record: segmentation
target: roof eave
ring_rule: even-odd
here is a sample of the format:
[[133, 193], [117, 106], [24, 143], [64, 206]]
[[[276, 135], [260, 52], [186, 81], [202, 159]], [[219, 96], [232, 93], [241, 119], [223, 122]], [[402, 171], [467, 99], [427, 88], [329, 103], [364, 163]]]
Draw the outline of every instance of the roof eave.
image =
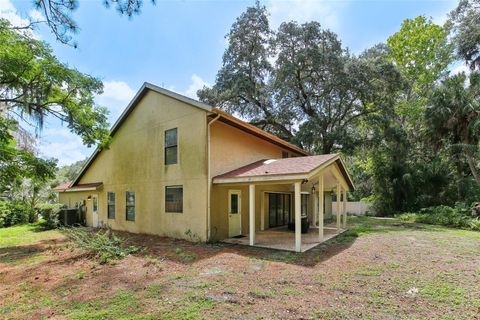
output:
[[303, 181], [308, 177], [304, 174], [279, 174], [277, 175], [266, 175], [249, 177], [227, 178], [214, 178], [212, 182], [214, 184], [238, 184], [247, 183], [274, 182], [282, 182], [286, 183], [290, 181]]

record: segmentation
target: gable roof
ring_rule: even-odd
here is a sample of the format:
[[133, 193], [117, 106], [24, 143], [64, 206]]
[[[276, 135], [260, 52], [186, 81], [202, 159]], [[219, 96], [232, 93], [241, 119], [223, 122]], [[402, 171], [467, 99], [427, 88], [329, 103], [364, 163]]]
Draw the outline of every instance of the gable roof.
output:
[[318, 168], [325, 167], [336, 162], [345, 180], [351, 189], [355, 189], [353, 183], [345, 167], [338, 154], [325, 154], [312, 156], [298, 157], [279, 159], [260, 160], [247, 165], [217, 176], [213, 177], [213, 183], [238, 183], [256, 181], [260, 181], [263, 179], [270, 179], [274, 178], [280, 180], [288, 179], [288, 180], [308, 178], [316, 172]]
[[[159, 93], [203, 110], [210, 113], [221, 116], [219, 120], [223, 122], [238, 128], [246, 132], [280, 146], [288, 150], [296, 152], [303, 155], [309, 155], [306, 151], [299, 147], [262, 130], [214, 107], [196, 100], [174, 92], [157, 86], [151, 83], [145, 82], [111, 128], [110, 136], [113, 137], [118, 130], [134, 109], [149, 90]], [[76, 178], [72, 182], [71, 186], [77, 185], [81, 178], [96, 158], [101, 151], [102, 150], [96, 149], [87, 161]]]

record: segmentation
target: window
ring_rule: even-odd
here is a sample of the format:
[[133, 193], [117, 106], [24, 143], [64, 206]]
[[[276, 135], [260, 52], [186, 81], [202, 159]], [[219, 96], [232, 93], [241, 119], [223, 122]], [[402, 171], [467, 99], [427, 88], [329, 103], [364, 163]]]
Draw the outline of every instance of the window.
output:
[[133, 192], [128, 192], [127, 190], [126, 195], [126, 220], [129, 221], [135, 221], [135, 193]]
[[107, 195], [107, 209], [108, 219], [115, 219], [115, 193], [111, 192], [108, 192]]
[[98, 201], [96, 196], [93, 196], [93, 201], [92, 199], [93, 205], [93, 212], [97, 212], [98, 210]]
[[282, 158], [288, 158], [289, 156], [288, 152], [286, 151], [282, 151]]
[[177, 213], [182, 213], [183, 211], [183, 187], [181, 186], [167, 186], [165, 190], [165, 210], [166, 212]]
[[307, 216], [308, 212], [307, 213], [308, 209], [309, 194], [303, 194], [302, 192], [301, 197], [301, 215], [303, 216]]
[[239, 212], [239, 194], [237, 193], [231, 193], [230, 196], [230, 214], [238, 214]]
[[166, 130], [165, 133], [165, 165], [174, 164], [178, 163], [177, 162], [178, 155], [177, 136], [177, 128], [173, 128], [175, 129]]

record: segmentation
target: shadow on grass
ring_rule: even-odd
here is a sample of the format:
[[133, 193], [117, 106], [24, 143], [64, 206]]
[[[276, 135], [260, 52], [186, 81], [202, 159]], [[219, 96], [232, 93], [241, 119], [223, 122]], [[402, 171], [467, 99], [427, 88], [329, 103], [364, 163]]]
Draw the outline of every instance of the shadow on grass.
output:
[[143, 257], [153, 257], [187, 265], [191, 265], [201, 260], [209, 259], [222, 254], [235, 254], [250, 258], [271, 261], [287, 263], [301, 266], [312, 267], [319, 263], [328, 259], [349, 248], [355, 241], [360, 234], [355, 230], [349, 230], [341, 234], [328, 240], [308, 251], [303, 253], [298, 253], [280, 250], [217, 242], [208, 244], [202, 243], [192, 243], [187, 241], [149, 235], [132, 234], [124, 232], [118, 233], [121, 237], [125, 239], [127, 245], [133, 245], [142, 249], [134, 256]]
[[203, 259], [208, 259], [221, 254], [236, 254], [250, 258], [292, 264], [300, 266], [311, 267], [323, 262], [351, 247], [358, 237], [374, 233], [380, 233], [399, 232], [408, 230], [423, 231], [432, 231], [434, 227], [409, 223], [404, 223], [397, 219], [389, 218], [356, 217], [350, 219], [350, 229], [324, 242], [304, 253], [300, 253], [235, 244], [217, 243], [206, 244], [202, 243], [196, 243], [159, 236], [139, 234], [133, 234], [126, 232], [114, 232], [124, 238], [127, 245], [133, 245], [141, 249], [135, 256], [146, 258], [164, 259], [187, 265], [191, 265]]

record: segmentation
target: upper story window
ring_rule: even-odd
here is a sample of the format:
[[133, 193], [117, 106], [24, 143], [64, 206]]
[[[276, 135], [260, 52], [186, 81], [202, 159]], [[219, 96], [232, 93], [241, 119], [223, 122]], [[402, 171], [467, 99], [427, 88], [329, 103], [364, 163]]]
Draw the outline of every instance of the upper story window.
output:
[[173, 128], [165, 131], [165, 144], [164, 142], [165, 148], [165, 165], [174, 164], [176, 164], [178, 159], [178, 149], [177, 128]]
[[289, 156], [288, 152], [286, 151], [282, 151], [282, 158], [288, 158]]
[[126, 194], [126, 220], [129, 221], [135, 221], [135, 194], [136, 193], [127, 191]]

